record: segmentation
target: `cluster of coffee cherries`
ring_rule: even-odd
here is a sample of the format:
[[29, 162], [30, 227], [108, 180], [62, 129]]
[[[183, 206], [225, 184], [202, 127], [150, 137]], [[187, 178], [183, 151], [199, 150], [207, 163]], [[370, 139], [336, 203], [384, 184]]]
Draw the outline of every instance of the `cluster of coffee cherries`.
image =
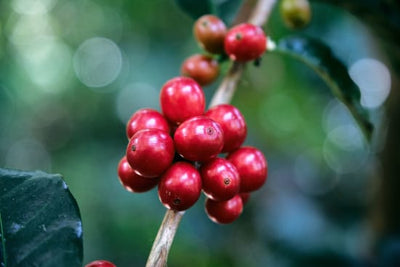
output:
[[[205, 209], [210, 219], [218, 223], [231, 223], [242, 213], [243, 205], [248, 199], [250, 192], [257, 190], [265, 183], [267, 176], [267, 163], [263, 154], [257, 148], [242, 145], [246, 138], [247, 128], [243, 115], [236, 107], [228, 104], [220, 104], [205, 111], [205, 98], [202, 86], [209, 84], [218, 76], [219, 69], [217, 61], [210, 54], [190, 56], [183, 64], [181, 71], [183, 76], [174, 78], [166, 82], [161, 89], [160, 96], [161, 113], [155, 110], [146, 108], [139, 110], [133, 114], [127, 124], [126, 130], [129, 141], [125, 155], [119, 163], [118, 172], [122, 185], [131, 192], [145, 192], [158, 185], [158, 193], [161, 203], [169, 209], [180, 211], [186, 210], [195, 204], [203, 191], [206, 196]], [[238, 25], [228, 30], [222, 20], [212, 15], [204, 15], [194, 23], [194, 34], [200, 46], [209, 53], [216, 55], [226, 55], [233, 60], [244, 62], [259, 58], [266, 49], [266, 36], [260, 27], [247, 23]]]
[[258, 189], [263, 185], [267, 177], [267, 163], [262, 152], [253, 147], [241, 147], [247, 135], [247, 127], [243, 116], [237, 108], [228, 104], [220, 104], [205, 111], [205, 98], [203, 90], [197, 82], [188, 77], [176, 77], [166, 82], [163, 86], [160, 93], [160, 101], [162, 114], [155, 110], [146, 108], [136, 111], [128, 121], [126, 130], [129, 141], [125, 155], [121, 160], [118, 167], [118, 172], [121, 183], [128, 190], [132, 192], [145, 192], [158, 185], [158, 192], [159, 198], [163, 205], [170, 209], [178, 211], [186, 210], [196, 203], [203, 191], [207, 198], [205, 206], [207, 214], [216, 223], [230, 223], [239, 217], [249, 193]]
[[217, 79], [219, 72], [219, 62], [216, 57], [222, 58], [226, 55], [232, 60], [241, 62], [245, 62], [259, 59], [265, 51], [267, 47], [267, 38], [263, 30], [259, 27], [249, 23], [243, 23], [228, 29], [221, 19], [213, 15], [205, 15], [196, 20], [193, 29], [194, 36], [200, 46], [207, 54], [195, 54], [187, 58], [183, 63], [181, 67], [181, 75], [190, 77], [197, 81], [202, 87], [210, 84]]

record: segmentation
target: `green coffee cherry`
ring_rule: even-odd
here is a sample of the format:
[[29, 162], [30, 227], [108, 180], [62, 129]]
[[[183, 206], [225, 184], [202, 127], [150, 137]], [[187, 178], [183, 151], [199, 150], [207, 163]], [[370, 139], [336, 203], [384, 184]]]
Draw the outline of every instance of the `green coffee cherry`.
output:
[[282, 0], [280, 4], [280, 12], [283, 19], [285, 23], [289, 28], [294, 29], [299, 29], [305, 27], [310, 22], [311, 16], [311, 12], [310, 5], [308, 0]]

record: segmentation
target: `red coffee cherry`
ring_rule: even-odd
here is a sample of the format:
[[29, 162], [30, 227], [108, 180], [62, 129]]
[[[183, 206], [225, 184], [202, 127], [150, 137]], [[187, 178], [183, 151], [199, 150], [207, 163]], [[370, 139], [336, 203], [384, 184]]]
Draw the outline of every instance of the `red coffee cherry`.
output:
[[227, 160], [222, 158], [217, 158], [208, 162], [202, 166], [200, 170], [202, 181], [202, 187], [204, 192], [207, 196], [209, 198], [216, 201], [222, 201], [230, 199], [236, 195], [239, 192], [240, 180], [239, 174], [234, 165]]
[[240, 192], [247, 192], [254, 191], [260, 188], [265, 182], [267, 178], [267, 163], [265, 158], [262, 152], [255, 148], [251, 147], [242, 147], [228, 155], [227, 159], [234, 164], [239, 173], [240, 177]]
[[159, 183], [158, 192], [159, 198], [162, 204], [166, 207], [170, 209], [180, 211], [185, 210], [189, 208], [196, 203], [200, 196], [201, 192], [201, 178], [199, 173], [194, 166], [189, 163], [185, 162], [176, 162], [163, 174]]
[[184, 61], [181, 68], [181, 73], [183, 76], [187, 76], [193, 79], [197, 82], [202, 86], [205, 86], [210, 84], [216, 80], [219, 74], [219, 65], [216, 60], [209, 56], [199, 54], [195, 54]]
[[118, 173], [119, 179], [121, 183], [125, 189], [131, 192], [139, 193], [148, 191], [153, 188], [158, 184], [160, 178], [149, 178], [143, 177], [134, 172], [127, 160], [125, 156], [120, 160], [118, 167]]
[[126, 128], [126, 133], [129, 140], [137, 131], [145, 129], [159, 129], [169, 133], [169, 126], [167, 121], [162, 114], [155, 110], [148, 108], [144, 108], [137, 111], [133, 114], [128, 122]]
[[224, 138], [224, 146], [222, 150], [222, 153], [231, 152], [237, 149], [241, 146], [245, 139], [247, 134], [247, 128], [245, 120], [243, 116], [239, 110], [235, 107], [231, 105], [227, 104], [222, 104], [214, 107], [208, 110], [205, 114], [208, 117], [212, 119], [220, 124], [223, 130]]
[[222, 54], [224, 51], [224, 40], [227, 30], [225, 25], [223, 21], [217, 17], [212, 15], [204, 15], [198, 19], [195, 23], [193, 29], [194, 35], [200, 46], [207, 51], [214, 54]]
[[170, 166], [174, 157], [174, 144], [172, 139], [167, 132], [157, 129], [146, 129], [139, 131], [133, 135], [129, 142], [126, 153], [127, 159], [133, 170], [138, 174], [145, 177], [158, 177]]
[[257, 59], [265, 52], [267, 39], [263, 31], [260, 27], [247, 23], [242, 23], [230, 29], [227, 34], [225, 38], [225, 44], [224, 42], [226, 52], [232, 60], [243, 62]]
[[241, 193], [239, 194], [242, 199], [243, 205], [245, 205], [248, 201], [250, 197], [250, 193], [248, 192], [246, 193]]
[[172, 79], [165, 83], [161, 90], [160, 95], [160, 102], [162, 111], [165, 117], [170, 121], [176, 124], [178, 124], [192, 117], [204, 114], [205, 106], [205, 98], [204, 93], [202, 89], [199, 84], [192, 79], [187, 77], [177, 77]]
[[115, 267], [117, 266], [112, 263], [108, 261], [104, 260], [97, 260], [95, 261], [94, 261], [84, 266], [87, 267]]
[[177, 129], [174, 135], [174, 139], [176, 151], [187, 160], [204, 162], [217, 156], [221, 152], [223, 145], [223, 132], [221, 127], [218, 123], [207, 117], [203, 116], [197, 116], [183, 122]]
[[217, 223], [223, 224], [227, 224], [232, 222], [238, 218], [242, 212], [243, 208], [242, 198], [238, 195], [237, 195], [232, 198], [228, 200], [219, 202], [209, 199], [206, 200], [205, 206], [206, 212], [209, 218], [213, 221]]

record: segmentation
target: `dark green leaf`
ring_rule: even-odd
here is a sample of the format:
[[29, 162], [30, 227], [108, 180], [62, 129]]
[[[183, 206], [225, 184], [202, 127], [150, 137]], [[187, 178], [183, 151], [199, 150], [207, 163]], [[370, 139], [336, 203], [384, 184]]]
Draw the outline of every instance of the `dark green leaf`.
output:
[[282, 39], [278, 42], [277, 47], [274, 51], [288, 55], [303, 62], [313, 69], [327, 84], [338, 99], [345, 104], [352, 114], [367, 139], [370, 140], [373, 131], [373, 127], [368, 118], [368, 112], [360, 105], [360, 93], [359, 89], [349, 76], [346, 66], [334, 56], [330, 48], [320, 41], [305, 37], [296, 36]]
[[379, 34], [387, 38], [392, 39], [396, 39], [400, 30], [400, 2], [396, 0], [326, 0], [314, 0], [314, 2], [320, 2], [329, 4], [334, 5], [347, 10], [351, 12], [356, 15], [375, 29], [376, 29]]
[[82, 226], [78, 207], [76, 202], [60, 175], [49, 174], [39, 171], [27, 172], [5, 169], [0, 169], [0, 239], [1, 243], [0, 250], [0, 266], [4, 267], [19, 266], [63, 266], [67, 267], [82, 266]]
[[223, 20], [227, 25], [231, 24], [238, 10], [242, 3], [242, 0], [175, 0], [179, 7], [186, 13], [193, 18], [196, 19], [201, 16], [207, 14], [213, 14], [217, 16]]
[[400, 71], [400, 42], [398, 42], [398, 36], [400, 36], [400, 1], [396, 0], [318, 0], [314, 0], [314, 2], [319, 2], [337, 6], [350, 12], [355, 15], [371, 28], [376, 35], [379, 36], [384, 45], [382, 47], [389, 56], [389, 59], [392, 63], [396, 71]]

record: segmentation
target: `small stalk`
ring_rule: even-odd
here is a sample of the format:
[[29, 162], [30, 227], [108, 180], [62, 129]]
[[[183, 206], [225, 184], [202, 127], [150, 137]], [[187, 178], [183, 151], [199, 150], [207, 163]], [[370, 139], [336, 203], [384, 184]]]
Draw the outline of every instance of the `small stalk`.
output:
[[146, 267], [162, 267], [166, 266], [168, 256], [171, 245], [180, 222], [185, 211], [178, 212], [173, 210], [168, 209], [165, 214], [164, 218], [153, 243], [153, 245], [146, 264]]

